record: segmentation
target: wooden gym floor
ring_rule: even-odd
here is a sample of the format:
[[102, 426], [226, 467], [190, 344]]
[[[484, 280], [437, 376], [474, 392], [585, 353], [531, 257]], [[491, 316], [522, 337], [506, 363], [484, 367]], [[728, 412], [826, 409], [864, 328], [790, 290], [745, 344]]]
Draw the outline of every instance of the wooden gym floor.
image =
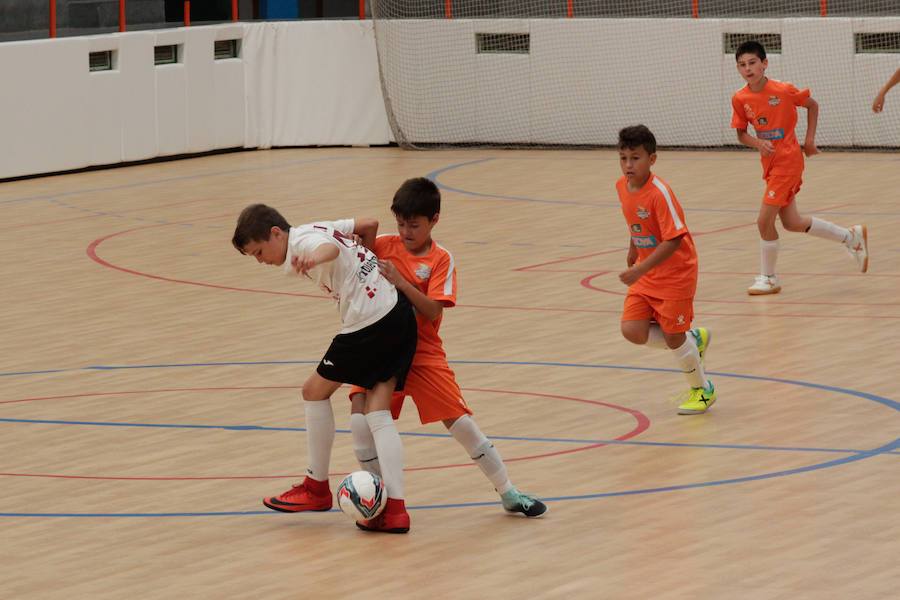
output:
[[[799, 209], [842, 224], [869, 223], [871, 271], [862, 276], [840, 245], [798, 234], [783, 234], [779, 270], [785, 290], [777, 296], [752, 298], [744, 293], [759, 266], [755, 217], [762, 190], [758, 160], [751, 152], [661, 152], [655, 170], [677, 193], [698, 246], [701, 267], [695, 321], [714, 332], [707, 364], [720, 398], [708, 415], [678, 417], [672, 398], [686, 386], [669, 353], [630, 345], [618, 334], [627, 234], [612, 184], [620, 174], [615, 151], [403, 151], [396, 149], [301, 149], [236, 153], [10, 182], [0, 184], [3, 360], [0, 366], [0, 597], [13, 599], [334, 598], [353, 595], [392, 598], [823, 598], [885, 599], [900, 590], [900, 393], [900, 242], [900, 154], [828, 153], [809, 161]], [[531, 521], [504, 515], [489, 484], [440, 425], [422, 427], [409, 403], [401, 419], [413, 529], [407, 536], [365, 534], [338, 513], [278, 514], [265, 510], [259, 499], [286, 490], [305, 470], [305, 433], [298, 389], [339, 327], [335, 308], [315, 288], [242, 256], [229, 245], [236, 214], [250, 201], [272, 203], [294, 223], [362, 215], [379, 217], [383, 231], [394, 231], [389, 199], [404, 178], [430, 174], [443, 188], [444, 206], [434, 238], [454, 253], [460, 276], [459, 306], [446, 313], [442, 332], [452, 365], [480, 424], [506, 458], [513, 483], [548, 500], [547, 517]], [[344, 392], [333, 399], [338, 429], [332, 463], [332, 485], [354, 466]]]

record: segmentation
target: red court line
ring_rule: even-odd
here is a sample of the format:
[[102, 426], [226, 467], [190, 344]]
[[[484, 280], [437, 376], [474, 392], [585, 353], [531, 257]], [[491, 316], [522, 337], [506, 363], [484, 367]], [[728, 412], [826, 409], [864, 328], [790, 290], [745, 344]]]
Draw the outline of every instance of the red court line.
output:
[[[900, 306], [900, 303], [864, 303], [840, 302], [796, 301], [779, 301], [766, 298], [764, 302], [767, 305], [822, 306], [844, 306], [867, 307], [895, 307]], [[593, 274], [581, 280], [581, 285], [591, 290], [607, 294], [624, 297], [627, 293], [598, 287], [592, 284], [592, 280], [597, 277], [610, 273], [606, 271]], [[762, 305], [763, 302], [748, 300], [734, 300], [706, 299], [694, 298], [695, 302], [726, 304], [745, 304]], [[870, 316], [867, 318], [875, 318]]]
[[[586, 258], [620, 252], [627, 251], [627, 246], [620, 249], [613, 249], [590, 254], [559, 259], [542, 263], [516, 268], [512, 271], [528, 271], [536, 269], [543, 266], [578, 260]], [[745, 223], [702, 232], [691, 232], [692, 237], [697, 237], [716, 234], [756, 225], [755, 221], [751, 222]], [[827, 211], [850, 206], [847, 202], [842, 204], [816, 209], [816, 211]]]
[[[635, 419], [637, 425], [631, 430], [612, 439], [615, 441], [622, 441], [632, 438], [649, 429], [650, 419], [640, 411], [615, 404], [594, 400], [545, 393], [481, 388], [460, 388], [465, 391], [527, 396], [577, 402], [611, 409], [626, 413]], [[222, 480], [255, 479], [300, 478], [299, 474], [276, 475], [184, 477], [166, 476], [144, 476], [140, 477], [71, 475], [38, 473], [21, 473], [5, 472], [1, 476], [67, 479], [118, 480], [158, 481], [163, 480]], [[235, 387], [193, 388], [169, 388], [134, 391], [100, 392], [23, 399], [1, 402], [10, 403], [88, 397], [160, 393], [177, 391], [196, 392], [259, 389], [298, 389], [298, 386], [272, 386], [250, 387]], [[506, 463], [565, 455], [601, 447], [609, 444], [604, 442], [582, 446], [565, 450], [503, 459]], [[465, 467], [473, 467], [474, 463], [465, 463], [405, 468], [404, 471], [418, 471]], [[347, 473], [329, 473], [330, 476], [339, 476]], [[531, 443], [543, 443], [538, 440]]]
[[[99, 264], [123, 272], [156, 280], [233, 291], [316, 298], [329, 301], [329, 296], [292, 292], [281, 292], [261, 289], [234, 287], [155, 275], [115, 265], [99, 257], [96, 250], [102, 242], [111, 238], [148, 228], [172, 225], [181, 223], [167, 223], [138, 227], [118, 232], [96, 239], [88, 246], [87, 253], [90, 258]], [[620, 310], [550, 307], [534, 307], [499, 305], [458, 304], [460, 308], [517, 311], [600, 314], [620, 314]], [[819, 318], [842, 319], [869, 319], [873, 318], [892, 319], [900, 318], [895, 316], [847, 315], [775, 314], [743, 313], [720, 313], [703, 311], [703, 316], [714, 316], [760, 318]], [[537, 267], [558, 264], [595, 256], [624, 252], [625, 247], [572, 257], [568, 257], [515, 269], [512, 271], [527, 271], [544, 272]], [[756, 224], [750, 223], [703, 232], [699, 232], [693, 235], [709, 235]], [[787, 302], [767, 301], [766, 304], [780, 304], [811, 305], [816, 303], [804, 302]], [[722, 303], [759, 304], [748, 300], [743, 301], [717, 301]], [[592, 272], [593, 278], [613, 271]], [[584, 284], [582, 279], [581, 286], [596, 291], [604, 291]], [[829, 210], [847, 205], [843, 204], [817, 210]], [[216, 215], [201, 220], [216, 219], [226, 215]], [[571, 270], [575, 273], [584, 273], [586, 270]], [[566, 271], [548, 270], [545, 272], [570, 272]], [[607, 294], [617, 294], [608, 290]], [[857, 306], [848, 302], [847, 306]]]
[[151, 274], [115, 265], [99, 257], [96, 250], [99, 245], [109, 239], [128, 233], [153, 227], [158, 227], [176, 224], [176, 223], [161, 224], [134, 228], [114, 233], [97, 239], [90, 243], [86, 251], [87, 255], [94, 261], [103, 266], [126, 273], [162, 281], [232, 291], [261, 293], [265, 294], [312, 298], [330, 300], [328, 296], [295, 292], [285, 292], [228, 286], [167, 277]]

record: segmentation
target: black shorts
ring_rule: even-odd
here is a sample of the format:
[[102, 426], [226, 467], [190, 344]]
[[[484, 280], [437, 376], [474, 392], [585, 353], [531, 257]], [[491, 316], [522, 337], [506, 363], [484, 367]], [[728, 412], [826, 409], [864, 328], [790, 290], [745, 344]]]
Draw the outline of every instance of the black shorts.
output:
[[410, 301], [398, 291], [398, 301], [391, 311], [375, 323], [358, 331], [336, 335], [317, 368], [317, 373], [328, 380], [356, 385], [369, 389], [374, 388], [375, 384], [396, 377], [396, 390], [402, 390], [415, 353], [417, 340], [417, 323]]

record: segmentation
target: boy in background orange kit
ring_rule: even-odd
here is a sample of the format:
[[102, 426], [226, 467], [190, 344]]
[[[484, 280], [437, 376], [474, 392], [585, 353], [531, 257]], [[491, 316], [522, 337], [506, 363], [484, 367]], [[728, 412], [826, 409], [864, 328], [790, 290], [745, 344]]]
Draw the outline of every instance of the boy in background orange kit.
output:
[[[444, 309], [456, 306], [457, 274], [452, 254], [432, 240], [431, 232], [439, 219], [441, 197], [438, 187], [426, 177], [406, 180], [395, 194], [391, 208], [397, 222], [398, 234], [378, 235], [372, 249], [378, 258], [381, 274], [409, 299], [415, 309], [418, 326], [418, 343], [404, 390], [394, 394], [391, 408], [394, 418], [398, 418], [406, 395], [411, 396], [418, 409], [420, 420], [423, 424], [441, 421], [455, 440], [459, 442], [501, 496], [503, 508], [509, 513], [520, 513], [528, 517], [539, 517], [547, 511], [546, 505], [535, 497], [520, 492], [509, 480], [506, 467], [499, 453], [475, 422], [457, 384], [454, 372], [450, 369], [439, 333]], [[380, 469], [374, 442], [363, 413], [363, 389], [355, 386], [351, 391], [352, 408], [351, 429], [355, 453], [362, 468], [377, 473]]]
[[683, 211], [670, 187], [650, 170], [656, 159], [656, 141], [652, 132], [642, 124], [622, 129], [619, 133], [618, 146], [622, 176], [615, 184], [630, 236], [630, 242], [627, 258], [628, 269], [619, 274], [619, 279], [630, 288], [625, 300], [621, 324], [622, 335], [632, 343], [672, 350], [691, 387], [688, 397], [678, 406], [678, 414], [689, 415], [705, 413], [716, 400], [715, 388], [705, 375], [703, 360], [711, 338], [707, 328], [691, 328], [698, 269], [697, 256], [694, 244], [685, 222]]
[[[818, 117], [818, 103], [811, 98], [809, 89], [799, 90], [790, 83], [768, 79], [764, 74], [768, 64], [764, 47], [759, 42], [750, 40], [740, 45], [736, 52], [737, 70], [748, 84], [736, 92], [732, 99], [733, 113], [731, 127], [737, 130], [738, 140], [744, 145], [757, 149], [760, 153], [766, 187], [757, 221], [760, 237], [761, 266], [760, 273], [748, 290], [749, 295], [777, 294], [781, 289], [775, 270], [779, 246], [775, 220], [780, 216], [784, 229], [794, 232], [805, 232], [817, 237], [843, 243], [856, 261], [860, 271], [864, 273], [868, 267], [867, 230], [866, 225], [855, 225], [848, 229], [818, 218], [800, 215], [797, 208], [796, 195], [801, 186], [804, 167], [804, 154], [809, 157], [819, 153], [814, 141]], [[807, 131], [802, 152], [794, 131], [797, 120], [797, 109], [801, 106], [807, 109]], [[747, 133], [748, 124], [753, 124], [755, 137]]]

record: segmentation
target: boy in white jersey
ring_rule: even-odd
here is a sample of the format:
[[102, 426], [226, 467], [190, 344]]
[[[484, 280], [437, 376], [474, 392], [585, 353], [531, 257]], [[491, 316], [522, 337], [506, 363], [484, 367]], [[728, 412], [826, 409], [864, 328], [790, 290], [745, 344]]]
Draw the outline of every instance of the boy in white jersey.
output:
[[374, 238], [378, 223], [371, 219], [328, 221], [292, 227], [278, 211], [263, 204], [254, 204], [245, 208], [239, 216], [232, 243], [243, 254], [253, 256], [260, 263], [282, 266], [286, 274], [297, 274], [310, 278], [337, 302], [343, 327], [302, 387], [308, 435], [309, 466], [305, 480], [279, 496], [263, 499], [267, 507], [281, 512], [326, 511], [332, 509], [332, 496], [328, 482], [328, 470], [335, 431], [334, 416], [329, 397], [345, 382], [367, 389], [365, 414], [381, 459], [382, 472], [388, 496], [387, 505], [379, 517], [365, 523], [369, 530], [404, 533], [409, 530], [410, 520], [404, 504], [402, 443], [390, 412], [392, 393], [403, 388], [416, 349], [416, 320], [409, 301], [380, 273], [375, 255], [356, 240]]

